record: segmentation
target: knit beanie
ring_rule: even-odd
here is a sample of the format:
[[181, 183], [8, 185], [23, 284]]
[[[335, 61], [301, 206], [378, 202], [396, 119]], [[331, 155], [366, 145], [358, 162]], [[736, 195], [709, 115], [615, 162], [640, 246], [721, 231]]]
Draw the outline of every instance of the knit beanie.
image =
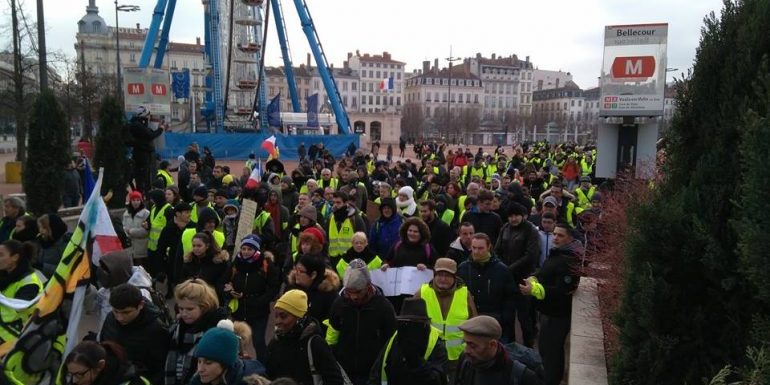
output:
[[260, 250], [260, 239], [257, 235], [250, 234], [243, 238], [241, 242], [241, 246], [248, 246], [258, 251]]
[[318, 228], [314, 227], [309, 227], [302, 232], [306, 233], [311, 235], [315, 237], [321, 245], [324, 245], [325, 241], [325, 237], [324, 235]]
[[131, 191], [128, 196], [128, 200], [129, 202], [132, 200], [143, 200], [143, 198], [142, 193], [136, 190], [132, 191]]
[[314, 222], [318, 221], [317, 220], [317, 211], [315, 207], [309, 205], [305, 207], [300, 210], [299, 215], [308, 219]]
[[349, 265], [344, 275], [344, 285], [345, 289], [360, 290], [367, 288], [371, 282], [370, 274], [366, 263], [360, 259], [354, 259]]
[[306, 293], [300, 290], [294, 289], [288, 291], [281, 296], [275, 304], [275, 308], [281, 309], [299, 318], [304, 317], [308, 309], [308, 301]]
[[237, 360], [240, 347], [240, 340], [233, 331], [232, 321], [226, 320], [222, 320], [217, 325], [217, 327], [210, 329], [205, 333], [196, 346], [195, 353], [196, 357], [208, 359], [220, 363], [225, 368], [231, 367]]

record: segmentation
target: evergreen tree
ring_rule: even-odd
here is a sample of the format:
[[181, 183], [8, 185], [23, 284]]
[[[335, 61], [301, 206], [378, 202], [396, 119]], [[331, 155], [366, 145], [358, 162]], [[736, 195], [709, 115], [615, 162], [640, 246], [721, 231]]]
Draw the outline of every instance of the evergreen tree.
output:
[[64, 180], [64, 169], [70, 160], [71, 148], [69, 130], [64, 112], [51, 91], [47, 90], [39, 94], [32, 106], [29, 123], [27, 158], [23, 166], [23, 189], [27, 197], [27, 210], [37, 216], [49, 213], [55, 213], [61, 205]]
[[108, 204], [108, 208], [119, 208], [124, 207], [126, 194], [127, 178], [129, 171], [129, 165], [127, 157], [126, 138], [126, 130], [123, 110], [117, 100], [112, 96], [105, 96], [101, 103], [99, 127], [96, 137], [94, 161], [96, 169], [104, 167], [104, 179], [102, 183], [102, 196], [111, 190], [113, 194]]
[[[721, 19], [712, 14], [706, 20], [692, 75], [678, 84], [677, 113], [667, 134], [667, 160], [663, 170], [666, 177], [650, 203], [632, 213], [632, 227], [637, 229], [628, 240], [624, 294], [617, 322], [620, 329], [621, 349], [614, 362], [611, 375], [614, 384], [696, 384], [717, 374], [726, 364], [741, 365], [746, 362], [746, 347], [752, 343], [752, 321], [763, 312], [755, 300], [756, 290], [746, 278], [746, 269], [738, 255], [738, 234], [730, 220], [740, 215], [734, 204], [738, 198], [742, 181], [738, 147], [743, 133], [740, 129], [747, 109], [757, 109], [768, 102], [756, 99], [751, 87], [760, 72], [762, 60], [770, 51], [770, 35], [766, 32], [770, 21], [770, 3], [766, 0], [725, 1]], [[766, 210], [755, 215], [768, 215]]]

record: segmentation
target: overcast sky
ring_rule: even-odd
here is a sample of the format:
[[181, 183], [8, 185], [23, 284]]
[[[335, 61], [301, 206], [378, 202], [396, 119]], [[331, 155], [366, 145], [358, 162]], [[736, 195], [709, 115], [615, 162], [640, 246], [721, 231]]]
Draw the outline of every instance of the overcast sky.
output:
[[[529, 1], [481, 0], [468, 1], [446, 0], [414, 0], [406, 2], [389, 2], [365, 0], [307, 0], [309, 7], [328, 59], [339, 67], [348, 52], [375, 53], [390, 52], [394, 59], [406, 62], [408, 71], [421, 67], [421, 61], [439, 58], [445, 67], [451, 44], [455, 57], [470, 57], [479, 52], [488, 57], [493, 53], [506, 56], [516, 54], [523, 60], [527, 55], [539, 69], [571, 71], [576, 82], [584, 89], [596, 86], [602, 59], [604, 25], [664, 22], [669, 23], [668, 67], [678, 68], [677, 75], [691, 68], [704, 18], [711, 11], [720, 12], [722, 0], [654, 0], [632, 1], [600, 0], [551, 0]], [[48, 50], [61, 50], [73, 57], [77, 22], [84, 14], [88, 0], [45, 0]], [[200, 0], [178, 0], [171, 35], [171, 41], [194, 43], [196, 36], [203, 37], [203, 7]], [[304, 62], [309, 48], [292, 1], [283, 0], [293, 61], [297, 64]], [[120, 24], [128, 27], [140, 22], [143, 28], [150, 24], [156, 0], [121, 0], [119, 4], [132, 4], [141, 6], [141, 12], [121, 13]], [[266, 59], [269, 66], [282, 64], [274, 24], [270, 25]], [[114, 25], [114, 2], [107, 0], [96, 0], [101, 15], [109, 25]], [[30, 20], [36, 19], [34, 0], [25, 0], [25, 9]], [[9, 24], [9, 1], [2, 0], [4, 25]], [[10, 39], [4, 36], [3, 49], [10, 45]]]

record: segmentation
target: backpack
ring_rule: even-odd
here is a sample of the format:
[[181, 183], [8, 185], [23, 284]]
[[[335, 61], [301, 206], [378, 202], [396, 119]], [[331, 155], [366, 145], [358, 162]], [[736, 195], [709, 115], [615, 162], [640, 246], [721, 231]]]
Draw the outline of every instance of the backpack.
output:
[[164, 326], [167, 327], [171, 326], [175, 321], [175, 319], [168, 308], [166, 303], [165, 296], [156, 290], [157, 280], [153, 278], [151, 287], [140, 286], [137, 288], [147, 290], [150, 294], [152, 304], [159, 309], [160, 313], [159, 319]]
[[538, 352], [533, 349], [515, 342], [502, 345], [514, 363], [513, 372], [518, 372], [517, 379], [521, 379], [521, 377], [524, 373], [524, 369], [528, 369], [535, 373], [540, 380], [544, 380], [544, 370], [541, 357]]
[[[321, 374], [317, 370], [314, 365], [314, 361], [311, 346], [313, 338], [321, 337], [317, 335], [313, 335], [308, 339], [307, 350], [309, 368], [312, 376], [313, 381], [313, 385], [324, 385], [323, 380]], [[341, 374], [343, 381], [343, 385], [353, 385], [347, 374], [340, 364], [336, 362], [338, 368]]]

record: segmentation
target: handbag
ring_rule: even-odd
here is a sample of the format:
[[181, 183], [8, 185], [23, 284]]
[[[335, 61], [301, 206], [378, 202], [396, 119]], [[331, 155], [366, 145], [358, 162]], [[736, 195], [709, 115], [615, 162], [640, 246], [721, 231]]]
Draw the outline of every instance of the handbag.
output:
[[[309, 337], [307, 347], [308, 361], [310, 370], [313, 380], [313, 385], [323, 385], [323, 379], [321, 374], [317, 370], [314, 365], [313, 354], [312, 355], [311, 345], [313, 338], [320, 337], [316, 335]], [[337, 361], [337, 365], [343, 379], [343, 385], [353, 385], [352, 381], [351, 381], [342, 367]]]

